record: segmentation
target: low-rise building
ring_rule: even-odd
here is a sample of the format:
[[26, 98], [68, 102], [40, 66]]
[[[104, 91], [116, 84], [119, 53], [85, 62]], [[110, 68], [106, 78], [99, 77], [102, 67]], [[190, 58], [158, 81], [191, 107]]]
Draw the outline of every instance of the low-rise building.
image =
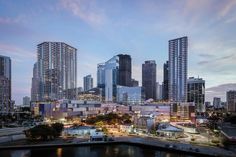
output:
[[133, 125], [120, 125], [120, 131], [122, 132], [129, 133], [133, 132]]
[[236, 125], [229, 124], [223, 123], [223, 125], [221, 129], [222, 129], [221, 132], [221, 139], [223, 143], [234, 144], [236, 144]]
[[96, 129], [95, 127], [85, 126], [73, 126], [75, 127], [67, 128], [65, 129], [64, 132], [65, 135], [75, 136], [79, 136], [92, 135], [96, 133]]
[[105, 136], [103, 132], [95, 132], [91, 134], [90, 137], [90, 141], [105, 141], [106, 139], [106, 134]]
[[232, 112], [235, 113], [236, 111], [236, 91], [228, 91], [226, 95], [227, 103], [227, 110], [228, 112]]
[[155, 128], [156, 122], [155, 123], [155, 118], [146, 116], [138, 117], [140, 116], [135, 116], [134, 119], [134, 127], [136, 131], [136, 132], [140, 132], [142, 133], [146, 132], [150, 132], [151, 130]]
[[170, 103], [171, 107], [170, 111], [171, 121], [190, 121], [194, 123], [195, 123], [195, 104], [191, 102], [180, 102], [176, 103]]
[[169, 123], [159, 123], [157, 127], [157, 131], [156, 132], [158, 136], [174, 137], [177, 137], [183, 135], [184, 130], [175, 126], [174, 126]]

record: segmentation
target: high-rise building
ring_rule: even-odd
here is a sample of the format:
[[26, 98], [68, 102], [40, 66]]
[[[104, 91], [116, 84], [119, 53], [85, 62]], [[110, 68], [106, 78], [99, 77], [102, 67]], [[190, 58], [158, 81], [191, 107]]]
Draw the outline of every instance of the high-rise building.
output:
[[128, 86], [128, 87], [132, 86], [131, 83], [131, 71], [132, 67], [131, 63], [131, 59], [130, 55], [124, 54], [119, 54], [118, 56], [119, 60], [118, 81], [118, 83], [116, 84], [123, 86]]
[[161, 83], [160, 85], [158, 81], [156, 84], [156, 99], [158, 100], [162, 100], [163, 95], [162, 97], [163, 92], [162, 94], [163, 89], [162, 91], [163, 87], [163, 86]]
[[103, 98], [105, 95], [105, 63], [101, 63], [97, 65], [97, 87], [101, 89], [102, 93], [101, 92]]
[[31, 88], [31, 100], [34, 101], [39, 101], [39, 83], [38, 70], [38, 66], [37, 62], [34, 64], [33, 73]]
[[134, 79], [131, 80], [131, 85], [132, 87], [136, 87], [139, 86], [139, 81], [138, 81]]
[[217, 109], [221, 108], [221, 98], [215, 97], [213, 99], [213, 105], [215, 109]]
[[228, 91], [226, 95], [227, 103], [227, 111], [230, 112], [236, 112], [236, 91], [230, 90], [232, 91]]
[[83, 78], [84, 83], [83, 81], [84, 85], [84, 91], [87, 91], [93, 88], [93, 79], [91, 75], [88, 75]]
[[169, 99], [168, 94], [169, 94], [168, 87], [168, 82], [169, 76], [168, 78], [169, 74], [169, 63], [167, 60], [165, 64], [164, 62], [163, 69], [163, 86], [162, 87], [163, 91], [162, 92], [163, 100], [168, 101], [168, 97]]
[[30, 97], [26, 96], [24, 97], [23, 98], [23, 106], [28, 107], [30, 107]]
[[102, 89], [102, 94], [103, 98], [105, 95], [105, 101], [115, 101], [116, 99], [116, 95], [117, 85], [127, 86], [131, 86], [131, 57], [128, 55], [124, 55], [120, 54], [118, 55], [117, 55], [108, 60], [107, 62], [98, 64], [97, 69], [97, 86]]
[[210, 108], [212, 106], [210, 101], [206, 101], [205, 103], [205, 107], [208, 108]]
[[172, 102], [186, 102], [187, 100], [187, 65], [188, 45], [188, 38], [186, 37], [183, 37], [175, 39], [169, 41], [169, 79], [168, 83], [169, 89], [169, 100]]
[[65, 98], [67, 97], [62, 94], [68, 95], [69, 94], [65, 93], [68, 89], [72, 89], [76, 88], [77, 82], [77, 49], [65, 43], [59, 42], [43, 42], [37, 46], [37, 57], [39, 84], [39, 99], [40, 101], [49, 100], [53, 100]]
[[10, 57], [8, 57], [0, 55], [0, 112], [1, 112], [0, 114], [7, 113], [13, 110], [13, 104], [11, 100], [11, 61]]
[[143, 63], [142, 66], [142, 87], [144, 87], [146, 100], [151, 98], [155, 100], [156, 100], [156, 64], [154, 60], [148, 60], [150, 61], [145, 61], [144, 65]]
[[190, 102], [194, 102], [195, 104], [195, 110], [198, 112], [204, 112], [206, 111], [205, 102], [205, 80], [201, 79], [203, 78], [198, 78], [190, 77], [187, 81], [187, 101]]

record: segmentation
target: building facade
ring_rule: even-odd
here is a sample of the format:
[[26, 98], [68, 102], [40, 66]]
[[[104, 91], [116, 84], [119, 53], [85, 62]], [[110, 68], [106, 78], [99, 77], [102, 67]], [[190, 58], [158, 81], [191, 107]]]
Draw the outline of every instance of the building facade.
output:
[[33, 74], [31, 88], [31, 100], [34, 101], [39, 101], [39, 83], [38, 70], [38, 66], [37, 61], [34, 65], [33, 70]]
[[84, 83], [83, 81], [84, 85], [84, 91], [87, 91], [93, 88], [93, 79], [91, 75], [88, 75], [83, 78]]
[[11, 98], [11, 61], [10, 57], [8, 57], [0, 55], [0, 112], [1, 112], [0, 114], [4, 113], [8, 113], [8, 112], [12, 111], [13, 108], [13, 104]]
[[227, 103], [227, 111], [230, 112], [236, 112], [236, 91], [234, 90], [235, 91], [230, 90], [232, 91], [228, 91], [226, 95]]
[[183, 37], [175, 39], [169, 41], [169, 79], [168, 84], [169, 88], [169, 100], [172, 102], [186, 102], [187, 100], [187, 65], [188, 45], [188, 38], [186, 37]]
[[188, 120], [195, 121], [195, 104], [192, 102], [188, 103], [190, 102], [172, 102], [170, 105], [170, 109], [171, 121], [181, 121]]
[[142, 87], [144, 87], [145, 92], [145, 96], [146, 100], [148, 99], [152, 99], [156, 100], [156, 64], [154, 60], [148, 60], [150, 61], [145, 61], [144, 65], [143, 63], [142, 66]]
[[205, 80], [201, 79], [203, 78], [198, 78], [190, 77], [187, 81], [187, 101], [190, 102], [194, 102], [195, 104], [195, 108], [197, 112], [204, 112], [206, 111], [205, 102]]
[[165, 64], [164, 62], [163, 69], [163, 87], [162, 85], [163, 91], [162, 92], [163, 100], [168, 101], [169, 97], [168, 94], [169, 96], [168, 86], [169, 72], [169, 63], [167, 60]]
[[139, 81], [138, 81], [134, 79], [131, 80], [131, 85], [132, 87], [136, 87], [139, 86]]
[[221, 108], [221, 98], [215, 97], [213, 99], [213, 105], [215, 109], [217, 109]]
[[77, 82], [77, 49], [65, 43], [59, 42], [44, 42], [40, 44], [39, 44], [37, 48], [37, 57], [39, 84], [39, 100], [42, 101], [49, 100], [53, 100], [65, 98], [64, 94], [63, 96], [63, 91], [67, 91], [65, 90], [70, 89], [76, 88]]
[[161, 83], [160, 85], [158, 81], [156, 84], [156, 99], [160, 101], [161, 99], [162, 101], [163, 94], [162, 96], [163, 92], [162, 94], [163, 89], [162, 91], [163, 87], [163, 86]]
[[123, 104], [126, 105], [138, 105], [143, 104], [144, 100], [144, 92], [142, 88], [143, 87], [133, 87], [121, 86], [117, 86], [117, 103]]
[[103, 95], [105, 101], [116, 101], [116, 95], [117, 85], [128, 86], [132, 86], [131, 81], [131, 57], [128, 55], [124, 54], [120, 54], [113, 57], [106, 62], [105, 63], [101, 63], [97, 65], [97, 86], [102, 89], [102, 97]]
[[26, 96], [24, 97], [23, 98], [23, 106], [28, 107], [30, 107], [30, 97]]
[[118, 77], [118, 83], [116, 84], [123, 86], [128, 86], [128, 87], [132, 86], [131, 83], [131, 70], [132, 72], [131, 56], [126, 54], [119, 54], [118, 56], [119, 60], [119, 64]]

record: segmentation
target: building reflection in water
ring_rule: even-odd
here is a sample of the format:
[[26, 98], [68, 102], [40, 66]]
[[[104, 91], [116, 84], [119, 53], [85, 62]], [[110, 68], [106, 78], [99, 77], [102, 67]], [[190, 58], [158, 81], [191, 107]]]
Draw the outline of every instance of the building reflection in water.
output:
[[17, 151], [12, 151], [11, 153], [11, 157], [30, 157], [31, 155], [30, 150], [15, 150]]
[[57, 152], [56, 150], [57, 154], [56, 152], [57, 156], [58, 157], [62, 157], [62, 148], [57, 148]]

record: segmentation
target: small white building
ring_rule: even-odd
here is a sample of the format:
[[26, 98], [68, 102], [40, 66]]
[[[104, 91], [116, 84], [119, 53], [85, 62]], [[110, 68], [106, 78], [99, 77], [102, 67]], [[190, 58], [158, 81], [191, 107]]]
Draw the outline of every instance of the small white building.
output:
[[121, 132], [130, 133], [133, 131], [133, 125], [120, 125], [120, 130]]
[[90, 137], [90, 141], [105, 141], [106, 139], [106, 134], [105, 136], [103, 132], [95, 132], [91, 134]]
[[158, 126], [158, 128], [156, 132], [159, 136], [175, 137], [176, 137], [183, 134], [184, 130], [180, 128], [178, 128], [168, 123], [160, 123]]
[[82, 136], [95, 134], [96, 130], [96, 129], [95, 127], [85, 126], [75, 126], [77, 127], [73, 127], [65, 129], [64, 132], [66, 135], [77, 136]]

